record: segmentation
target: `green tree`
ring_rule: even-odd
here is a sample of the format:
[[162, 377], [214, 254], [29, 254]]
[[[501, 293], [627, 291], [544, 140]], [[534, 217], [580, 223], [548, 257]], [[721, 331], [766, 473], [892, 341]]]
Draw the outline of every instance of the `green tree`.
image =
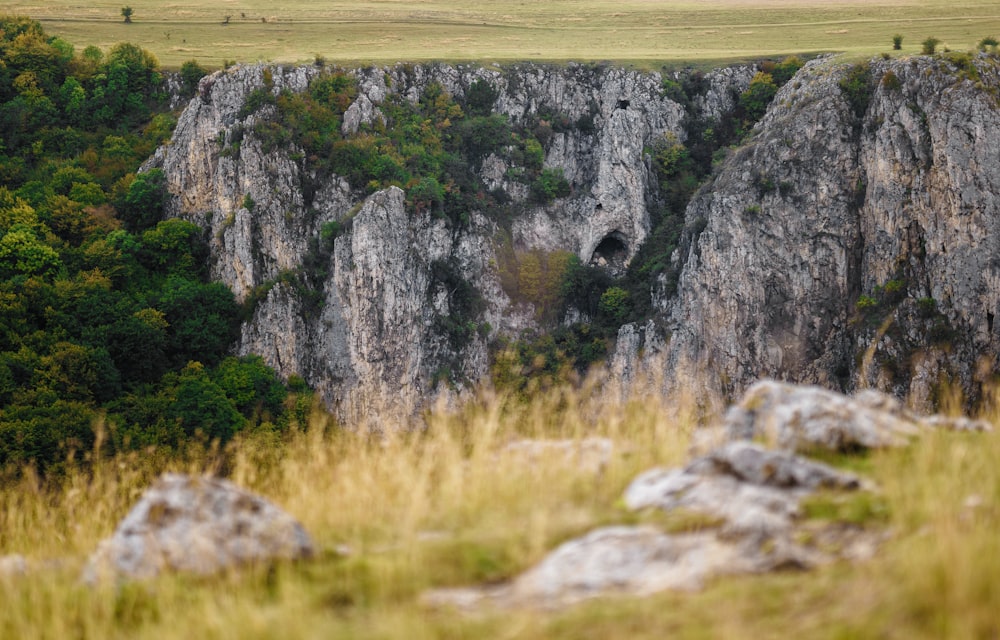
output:
[[900, 50], [903, 40], [903, 36], [900, 34], [896, 34], [892, 37], [893, 47], [894, 50]]
[[534, 201], [542, 204], [550, 202], [555, 199], [568, 196], [571, 192], [570, 185], [564, 176], [561, 168], [544, 168], [540, 173], [531, 186], [531, 193]]
[[174, 383], [170, 390], [171, 400], [167, 415], [179, 424], [187, 436], [195, 436], [199, 431], [210, 439], [218, 439], [224, 442], [232, 438], [245, 424], [245, 419], [236, 409], [233, 403], [226, 395], [225, 391], [211, 379], [201, 363], [194, 361], [188, 363], [177, 375], [171, 374], [170, 378]]
[[168, 345], [167, 331], [169, 326], [162, 311], [150, 308], [144, 308], [130, 314], [123, 314], [104, 330], [104, 337], [110, 356], [126, 382], [133, 384], [156, 382], [166, 372], [169, 364], [166, 353]]
[[467, 112], [472, 116], [489, 116], [492, 112], [494, 104], [499, 96], [499, 91], [493, 87], [491, 83], [484, 79], [480, 78], [472, 83], [465, 95]]
[[129, 24], [132, 22], [133, 8], [129, 6], [121, 7], [121, 15], [123, 16], [125, 24]]
[[275, 417], [282, 411], [282, 407], [288, 393], [287, 388], [281, 383], [273, 369], [267, 366], [260, 356], [250, 355], [241, 357], [229, 357], [224, 359], [211, 374], [212, 380], [219, 386], [241, 414], [251, 419], [255, 414], [265, 413]]
[[175, 218], [158, 222], [155, 227], [144, 232], [141, 238], [142, 249], [139, 255], [141, 262], [152, 271], [165, 276], [176, 275], [192, 280], [202, 279], [206, 274], [206, 267], [209, 255], [208, 248], [203, 239], [201, 229], [196, 225], [185, 220]]
[[777, 92], [778, 87], [771, 75], [763, 72], [758, 72], [753, 78], [747, 90], [740, 95], [740, 104], [750, 122], [756, 122], [764, 115], [768, 106]]
[[169, 326], [168, 356], [176, 367], [187, 361], [196, 359], [210, 366], [220, 361], [235, 338], [239, 320], [239, 309], [230, 290], [221, 283], [203, 283], [171, 275], [165, 283], [156, 307], [163, 311]]
[[630, 312], [628, 291], [620, 287], [614, 286], [607, 289], [600, 297], [599, 310], [606, 318], [616, 325], [623, 324], [627, 318]]
[[181, 78], [187, 90], [192, 94], [197, 89], [199, 81], [209, 72], [204, 68], [195, 60], [190, 60], [183, 63], [180, 70]]
[[134, 232], [140, 232], [152, 226], [163, 217], [163, 209], [167, 195], [165, 174], [159, 169], [153, 169], [147, 172], [137, 175], [128, 187], [123, 199], [118, 208], [123, 220], [128, 228]]
[[29, 276], [39, 276], [45, 279], [53, 279], [58, 272], [62, 264], [58, 252], [40, 240], [35, 230], [25, 225], [19, 224], [12, 227], [0, 240], [0, 277], [9, 278], [20, 275]]
[[922, 53], [925, 55], [931, 55], [935, 54], [937, 45], [938, 45], [942, 42], [940, 40], [934, 37], [929, 37], [922, 42]]

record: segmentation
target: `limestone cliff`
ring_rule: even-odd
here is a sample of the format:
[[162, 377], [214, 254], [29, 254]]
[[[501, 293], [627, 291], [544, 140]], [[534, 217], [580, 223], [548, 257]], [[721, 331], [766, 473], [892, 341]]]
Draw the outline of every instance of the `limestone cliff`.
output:
[[[686, 214], [691, 242], [677, 259], [685, 262], [676, 297], [656, 297], [667, 331], [645, 331], [672, 373], [690, 364], [720, 390], [735, 393], [763, 375], [848, 389], [872, 385], [911, 398], [918, 405], [931, 403], [941, 381], [958, 380], [968, 395], [976, 396], [978, 383], [996, 372], [1000, 326], [993, 326], [1000, 300], [1000, 199], [1000, 105], [1000, 70], [996, 57], [963, 55], [950, 58], [915, 57], [850, 66], [835, 59], [814, 60], [780, 91], [748, 143], [730, 157], [713, 181], [691, 203]], [[622, 334], [634, 355], [642, 342], [639, 327], [627, 327]], [[629, 363], [628, 351], [618, 354], [619, 363]]]
[[[493, 92], [489, 108], [515, 124], [529, 120], [545, 124], [544, 167], [562, 171], [570, 193], [545, 204], [532, 199], [511, 154], [491, 153], [474, 167], [483, 189], [518, 205], [503, 227], [488, 211], [470, 210], [463, 225], [412, 207], [398, 188], [367, 194], [339, 176], [322, 177], [294, 144], [276, 148], [255, 133], [255, 123], [275, 117], [274, 107], [244, 108], [253, 91], [304, 91], [320, 69], [252, 66], [233, 69], [205, 78], [180, 119], [172, 141], [149, 162], [164, 168], [172, 197], [169, 212], [201, 224], [212, 246], [212, 272], [253, 309], [236, 349], [260, 354], [284, 375], [301, 374], [346, 419], [370, 414], [373, 407], [391, 409], [390, 415], [412, 415], [442, 378], [458, 389], [487, 375], [489, 338], [539, 328], [533, 308], [512, 302], [501, 285], [497, 249], [501, 235], [520, 249], [566, 250], [619, 276], [651, 232], [651, 211], [660, 197], [648, 150], [666, 135], [684, 142], [686, 117], [725, 119], [755, 70], [747, 66], [708, 73], [685, 107], [665, 97], [660, 76], [598, 65], [481, 67], [403, 65], [353, 70], [358, 90], [341, 123], [346, 137], [386, 126], [386, 105], [400, 97], [415, 103], [433, 82], [459, 100], [484, 81]], [[763, 375], [851, 390], [872, 385], [930, 406], [943, 381], [957, 380], [971, 397], [995, 370], [998, 340], [1000, 187], [1000, 73], [995, 56], [877, 59], [861, 66], [827, 58], [812, 61], [782, 88], [745, 143], [730, 153], [689, 205], [671, 271], [652, 286], [652, 316], [621, 328], [612, 373], [627, 379], [651, 368], [670, 383], [694, 375], [723, 393], [736, 393]]]
[[[275, 149], [254, 132], [258, 123], [275, 116], [273, 105], [256, 110], [244, 108], [255, 92], [304, 91], [321, 69], [241, 65], [205, 78], [181, 116], [172, 140], [147, 165], [163, 168], [171, 196], [167, 212], [202, 225], [211, 244], [212, 276], [228, 285], [252, 309], [236, 349], [241, 353], [259, 353], [283, 375], [301, 374], [344, 419], [353, 420], [381, 408], [396, 416], [412, 415], [439, 379], [448, 378], [457, 386], [482, 379], [488, 369], [486, 344], [491, 331], [510, 335], [537, 325], [533, 309], [513, 304], [500, 285], [495, 250], [499, 224], [479, 211], [469, 211], [468, 224], [458, 225], [406, 206], [403, 191], [393, 188], [367, 196], [340, 177], [321, 177], [294, 144]], [[585, 263], [595, 259], [620, 273], [650, 232], [649, 202], [657, 197], [646, 148], [667, 133], [683, 140], [685, 109], [662, 95], [660, 75], [594, 65], [485, 67], [399, 65], [350, 71], [357, 81], [357, 96], [342, 117], [345, 136], [384, 125], [385, 102], [395, 95], [416, 102], [431, 82], [460, 100], [475, 82], [488, 82], [496, 95], [491, 109], [516, 123], [524, 119], [559, 120], [544, 143], [544, 167], [561, 170], [570, 186], [570, 195], [545, 204], [534, 204], [512, 161], [496, 153], [484, 159], [478, 175], [484, 186], [519, 206], [507, 232], [515, 248], [572, 251]], [[708, 76], [710, 89], [697, 108], [714, 112], [731, 108], [733, 97], [748, 84], [752, 70], [748, 67]], [[468, 284], [478, 297], [473, 305], [462, 293]], [[465, 339], [455, 340], [456, 321]]]

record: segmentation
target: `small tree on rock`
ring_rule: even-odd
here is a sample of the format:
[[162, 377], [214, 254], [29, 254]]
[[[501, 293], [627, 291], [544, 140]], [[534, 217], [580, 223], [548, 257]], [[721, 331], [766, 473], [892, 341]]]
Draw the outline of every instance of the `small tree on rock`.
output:
[[121, 7], [121, 14], [124, 19], [124, 23], [129, 24], [132, 22], [133, 8], [129, 6]]
[[902, 45], [903, 37], [901, 34], [897, 34], [892, 37], [893, 47], [894, 50], [900, 50]]

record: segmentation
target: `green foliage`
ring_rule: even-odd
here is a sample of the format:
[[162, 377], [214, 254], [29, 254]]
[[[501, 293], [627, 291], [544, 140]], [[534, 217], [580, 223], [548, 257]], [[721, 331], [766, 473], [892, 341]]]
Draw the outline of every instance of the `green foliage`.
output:
[[458, 352], [465, 348], [475, 336], [478, 330], [477, 318], [485, 308], [485, 303], [479, 291], [465, 279], [454, 265], [446, 261], [436, 260], [431, 265], [431, 273], [433, 281], [430, 291], [435, 292], [439, 286], [447, 295], [448, 313], [438, 315], [435, 319], [436, 328], [447, 336], [452, 349]]
[[245, 194], [241, 204], [242, 208], [246, 209], [249, 212], [253, 212], [256, 204], [254, 200], [251, 195], [248, 193]]
[[865, 114], [871, 101], [872, 91], [872, 79], [869, 65], [865, 62], [850, 67], [838, 84], [854, 115], [859, 121]]
[[181, 79], [187, 91], [192, 94], [195, 92], [202, 77], [208, 74], [208, 71], [195, 60], [189, 60], [181, 65], [180, 72]]
[[934, 37], [929, 37], [922, 42], [922, 54], [927, 55], [932, 55], [936, 53], [936, 48], [941, 42], [940, 40]]
[[123, 220], [128, 228], [134, 232], [140, 232], [154, 225], [162, 216], [167, 195], [165, 174], [159, 168], [135, 176], [129, 185], [120, 206], [120, 212]]
[[499, 96], [499, 91], [493, 87], [491, 83], [484, 79], [480, 78], [473, 82], [467, 91], [465, 97], [465, 107], [468, 114], [473, 117], [480, 117], [489, 116], [492, 112], [494, 103]]
[[531, 184], [531, 195], [533, 200], [538, 203], [543, 204], [548, 203], [557, 198], [565, 197], [571, 194], [571, 190], [570, 185], [564, 176], [561, 168], [546, 168], [541, 170], [538, 176]]
[[[36, 21], [0, 18], [0, 261], [0, 466], [32, 464], [45, 473], [58, 473], [69, 455], [94, 454], [95, 433], [91, 424], [100, 417], [110, 426], [110, 451], [152, 445], [183, 448], [191, 438], [227, 440], [250, 420], [285, 425], [294, 417], [282, 404], [287, 390], [259, 359], [226, 359], [239, 319], [239, 309], [226, 286], [206, 283], [208, 250], [200, 228], [180, 219], [162, 220], [167, 181], [160, 170], [131, 173], [171, 132], [176, 118], [151, 110], [165, 107], [155, 59], [136, 45], [115, 45], [106, 57], [91, 46], [79, 58], [65, 41], [47, 38]], [[309, 393], [301, 379], [296, 389]]]
[[251, 418], [256, 414], [265, 413], [272, 417], [280, 414], [289, 391], [271, 368], [266, 365], [261, 357], [254, 355], [238, 357], [229, 357], [223, 360], [211, 374], [211, 379], [215, 382], [244, 417]]
[[171, 397], [171, 401], [166, 415], [167, 419], [176, 422], [188, 437], [196, 436], [199, 432], [209, 439], [219, 439], [224, 442], [233, 437], [246, 423], [245, 419], [238, 411], [223, 389], [211, 378], [203, 365], [197, 362], [190, 362], [178, 374], [169, 373], [164, 382]]
[[762, 117], [777, 91], [778, 87], [770, 73], [758, 72], [751, 81], [749, 88], [740, 95], [740, 105], [751, 121], [757, 121]]
[[654, 144], [650, 151], [653, 162], [653, 168], [667, 212], [682, 216], [688, 202], [700, 184], [701, 177], [689, 150], [670, 132]]
[[901, 82], [896, 74], [890, 70], [888, 70], [883, 74], [881, 81], [881, 85], [886, 89], [890, 91], [899, 91], [902, 86]]
[[770, 72], [774, 82], [780, 88], [794, 76], [796, 72], [804, 66], [804, 61], [797, 56], [790, 56], [776, 64]]
[[615, 286], [609, 288], [602, 293], [599, 303], [599, 311], [616, 324], [623, 324], [629, 315], [630, 311], [629, 306], [629, 292], [620, 287]]
[[134, 12], [132, 7], [128, 6], [122, 7], [120, 12], [124, 19], [124, 23], [129, 24], [132, 22], [132, 17]]
[[903, 36], [900, 34], [896, 34], [892, 37], [893, 49], [896, 50], [900, 50], [902, 45], [903, 40]]
[[878, 301], [873, 297], [863, 294], [856, 300], [856, 307], [858, 311], [863, 312], [878, 306]]
[[332, 250], [335, 239], [341, 234], [343, 227], [339, 221], [333, 220], [323, 224], [320, 230], [320, 238], [321, 242], [328, 250]]
[[62, 264], [58, 252], [44, 242], [35, 229], [27, 225], [19, 224], [11, 227], [0, 240], [0, 278], [9, 279], [16, 277], [38, 276], [51, 281], [58, 273]]
[[495, 345], [491, 367], [491, 378], [497, 388], [520, 397], [525, 397], [577, 379], [592, 366], [606, 359], [609, 346], [609, 338], [597, 328], [588, 323], [577, 323], [567, 327], [561, 326], [543, 334], [514, 341], [501, 340]]
[[988, 50], [993, 53], [997, 53], [998, 47], [1000, 43], [995, 37], [991, 36], [987, 36], [982, 39], [978, 44], [978, 49], [981, 51], [986, 51]]

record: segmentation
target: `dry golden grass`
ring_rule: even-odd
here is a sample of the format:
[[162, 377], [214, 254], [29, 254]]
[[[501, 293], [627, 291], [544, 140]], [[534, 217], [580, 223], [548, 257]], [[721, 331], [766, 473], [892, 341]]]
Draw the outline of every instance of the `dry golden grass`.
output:
[[921, 40], [933, 35], [954, 50], [968, 50], [986, 35], [1000, 35], [1000, 1], [892, 0], [718, 0], [667, 2], [644, 0], [577, 0], [470, 2], [450, 0], [291, 1], [278, 4], [261, 0], [233, 0], [221, 3], [132, 0], [134, 24], [124, 25], [119, 11], [125, 3], [100, 0], [83, 4], [69, 0], [15, 0], [5, 3], [3, 11], [30, 15], [43, 21], [46, 30], [82, 47], [93, 44], [106, 48], [122, 40], [135, 41], [152, 50], [166, 66], [176, 67], [190, 58], [215, 67], [224, 60], [294, 62], [310, 61], [318, 54], [338, 63], [444, 60], [504, 61], [508, 60], [583, 61], [608, 60], [654, 67], [663, 62], [718, 61], [824, 51], [845, 51], [856, 56], [871, 56], [890, 49], [894, 33], [904, 35], [903, 53], [919, 53]]
[[[0, 578], [0, 637], [7, 638], [620, 638], [753, 638], [784, 637], [989, 638], [998, 632], [1000, 552], [1000, 435], [934, 433], [905, 450], [875, 453], [862, 462], [839, 461], [868, 470], [881, 487], [893, 536], [874, 561], [855, 565], [843, 563], [816, 571], [720, 580], [698, 594], [667, 593], [646, 599], [601, 599], [561, 612], [489, 612], [472, 616], [421, 607], [418, 595], [428, 587], [475, 584], [505, 579], [530, 566], [561, 541], [602, 524], [635, 521], [619, 504], [621, 491], [636, 473], [656, 464], [680, 464], [702, 412], [693, 402], [636, 396], [623, 401], [603, 387], [590, 384], [581, 390], [558, 389], [526, 405], [487, 396], [456, 412], [432, 411], [425, 431], [377, 435], [335, 428], [318, 411], [309, 427], [281, 441], [252, 436], [224, 453], [195, 451], [179, 462], [144, 455], [114, 459], [48, 487], [29, 475], [0, 487], [0, 554], [24, 553], [35, 567], [27, 576]], [[145, 584], [91, 589], [76, 582], [86, 556], [113, 528], [155, 474], [165, 467], [186, 470], [221, 470], [239, 484], [261, 492], [299, 518], [318, 544], [319, 557], [309, 562], [252, 568], [213, 578], [169, 576]], [[578, 438], [605, 436], [617, 445], [611, 461], [599, 474], [567, 464], [559, 455], [533, 461], [498, 454], [506, 443], [519, 437]]]

